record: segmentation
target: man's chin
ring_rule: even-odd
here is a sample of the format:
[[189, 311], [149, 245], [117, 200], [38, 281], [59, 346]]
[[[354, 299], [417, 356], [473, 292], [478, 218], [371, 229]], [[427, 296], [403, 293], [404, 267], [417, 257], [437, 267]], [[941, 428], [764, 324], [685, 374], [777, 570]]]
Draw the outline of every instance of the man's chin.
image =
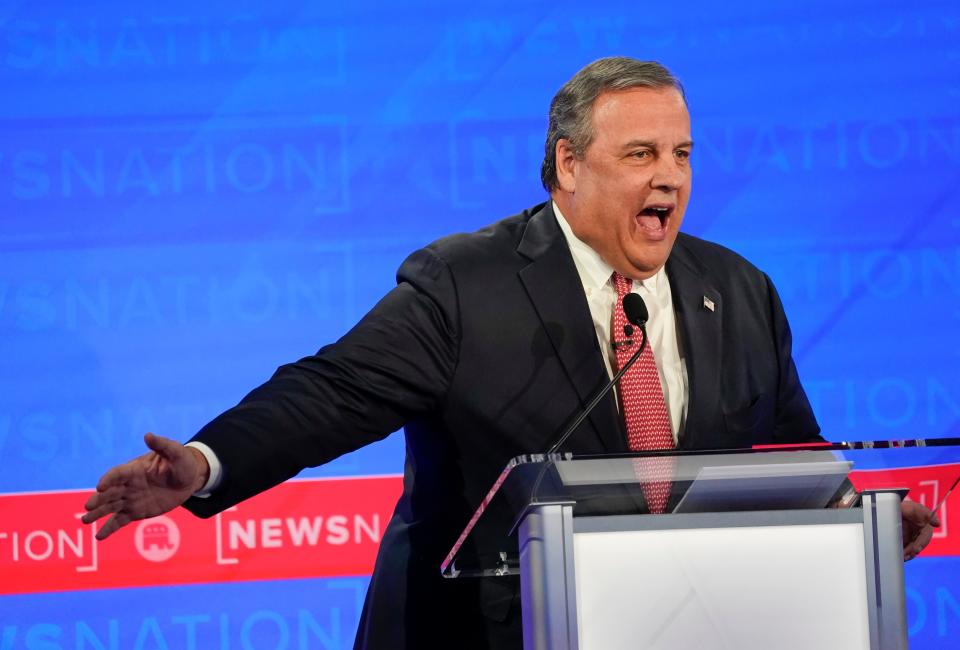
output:
[[675, 239], [675, 235], [669, 238], [669, 241], [658, 242], [656, 246], [644, 246], [643, 250], [634, 255], [630, 256], [628, 260], [634, 272], [635, 279], [641, 280], [652, 276], [662, 268], [667, 261]]

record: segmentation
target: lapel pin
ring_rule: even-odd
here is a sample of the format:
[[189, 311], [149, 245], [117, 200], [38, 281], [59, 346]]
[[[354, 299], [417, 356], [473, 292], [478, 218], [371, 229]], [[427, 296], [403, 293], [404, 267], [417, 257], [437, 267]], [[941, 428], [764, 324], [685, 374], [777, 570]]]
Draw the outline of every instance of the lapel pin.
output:
[[715, 311], [715, 305], [713, 301], [709, 298], [707, 296], [703, 296], [703, 307], [710, 311], [713, 312]]

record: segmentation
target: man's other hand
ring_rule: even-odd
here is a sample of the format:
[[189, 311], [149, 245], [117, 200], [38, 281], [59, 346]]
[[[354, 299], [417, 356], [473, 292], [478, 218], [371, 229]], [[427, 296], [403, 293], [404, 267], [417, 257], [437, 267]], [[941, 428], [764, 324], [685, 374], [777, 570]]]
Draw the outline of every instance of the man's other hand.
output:
[[940, 527], [940, 522], [937, 515], [921, 504], [911, 500], [904, 500], [901, 507], [902, 517], [903, 545], [903, 555], [904, 561], [909, 561], [918, 555], [931, 541], [934, 527]]
[[173, 440], [149, 433], [144, 436], [145, 443], [151, 451], [126, 463], [112, 468], [103, 475], [96, 488], [96, 493], [84, 504], [87, 511], [81, 519], [83, 523], [89, 524], [107, 515], [112, 515], [97, 532], [96, 539], [103, 540], [128, 523], [168, 512], [185, 502], [192, 494], [204, 486], [209, 475], [209, 467], [206, 460], [198, 450], [183, 445]]

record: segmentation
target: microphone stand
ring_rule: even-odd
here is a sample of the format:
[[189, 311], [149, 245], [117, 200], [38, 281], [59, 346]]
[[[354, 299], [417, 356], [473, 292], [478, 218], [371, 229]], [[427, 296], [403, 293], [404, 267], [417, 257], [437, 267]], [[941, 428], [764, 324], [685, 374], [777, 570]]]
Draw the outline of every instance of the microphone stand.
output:
[[642, 335], [642, 339], [639, 348], [605, 386], [598, 392], [595, 395], [587, 405], [564, 431], [560, 437], [550, 448], [546, 453], [547, 456], [556, 453], [560, 446], [566, 441], [606, 394], [635, 362], [642, 353], [647, 343], [647, 333], [644, 325], [639, 326]]

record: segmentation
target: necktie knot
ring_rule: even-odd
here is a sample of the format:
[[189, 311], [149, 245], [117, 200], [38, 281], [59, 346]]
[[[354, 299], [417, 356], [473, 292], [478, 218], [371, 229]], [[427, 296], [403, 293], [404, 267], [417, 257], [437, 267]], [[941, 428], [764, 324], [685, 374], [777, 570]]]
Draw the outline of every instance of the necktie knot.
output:
[[622, 275], [618, 272], [614, 271], [613, 276], [612, 276], [617, 293], [618, 303], [620, 303], [625, 296], [631, 292], [632, 288], [632, 280]]

